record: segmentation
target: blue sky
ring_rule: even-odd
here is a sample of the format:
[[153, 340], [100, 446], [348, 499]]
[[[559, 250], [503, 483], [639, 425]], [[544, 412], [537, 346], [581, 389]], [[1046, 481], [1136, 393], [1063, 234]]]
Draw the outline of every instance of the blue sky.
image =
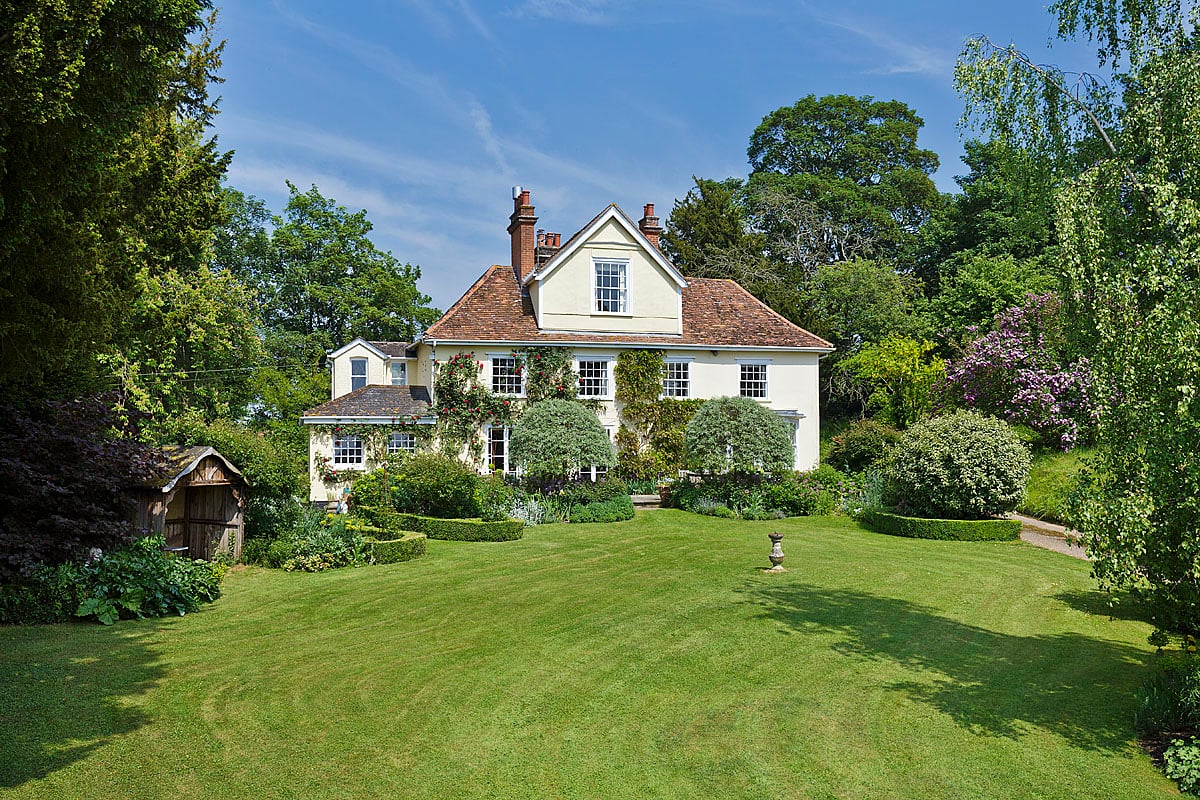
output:
[[935, 180], [943, 191], [955, 190], [954, 176], [963, 172], [959, 99], [952, 86], [953, 64], [965, 37], [983, 32], [1002, 44], [1013, 40], [1042, 60], [1073, 67], [1088, 66], [1086, 50], [1060, 44], [1046, 50], [1053, 24], [1042, 3], [1019, 0], [992, 4], [941, 1], [824, 3], [714, 0], [362, 0], [358, 2], [238, 0], [221, 8], [218, 34], [227, 40], [217, 131], [222, 148], [236, 151], [228, 182], [282, 210], [288, 179], [305, 189], [311, 184], [351, 209], [365, 208], [375, 227], [375, 244], [422, 268], [421, 288], [444, 310], [489, 264], [509, 262], [507, 226], [513, 184], [530, 188], [542, 228], [569, 236], [609, 202], [616, 202], [636, 219], [644, 202], [654, 202], [663, 220], [696, 176], [716, 178], [745, 175], [747, 138], [764, 115], [807, 94], [848, 94], [906, 101], [925, 121], [920, 143], [942, 157]]

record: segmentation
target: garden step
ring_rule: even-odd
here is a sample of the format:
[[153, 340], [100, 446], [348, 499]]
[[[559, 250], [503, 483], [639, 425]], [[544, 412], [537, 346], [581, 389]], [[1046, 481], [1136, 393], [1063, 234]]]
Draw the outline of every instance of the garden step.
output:
[[657, 508], [661, 507], [660, 498], [658, 494], [632, 494], [631, 499], [635, 508]]

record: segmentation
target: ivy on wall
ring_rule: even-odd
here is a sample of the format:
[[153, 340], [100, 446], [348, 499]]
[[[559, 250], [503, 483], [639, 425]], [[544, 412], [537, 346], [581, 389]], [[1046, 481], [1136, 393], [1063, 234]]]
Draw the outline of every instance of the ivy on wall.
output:
[[621, 424], [616, 436], [618, 451], [618, 471], [628, 479], [653, 480], [677, 471], [685, 465], [684, 433], [688, 422], [704, 401], [695, 399], [661, 398], [662, 385], [665, 374], [663, 352], [654, 350], [623, 351], [618, 357], [614, 373], [616, 384], [615, 398], [621, 403]]

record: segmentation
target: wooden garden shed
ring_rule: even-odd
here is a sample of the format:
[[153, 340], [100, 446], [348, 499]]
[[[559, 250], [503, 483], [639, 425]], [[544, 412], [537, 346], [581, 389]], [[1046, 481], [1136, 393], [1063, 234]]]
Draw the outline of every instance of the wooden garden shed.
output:
[[240, 557], [244, 534], [244, 510], [247, 482], [238, 469], [211, 446], [169, 446], [163, 448], [164, 466], [154, 478], [135, 488], [137, 503], [133, 521], [139, 530], [163, 534], [168, 549], [191, 557], [211, 560], [218, 552], [225, 551], [235, 558]]

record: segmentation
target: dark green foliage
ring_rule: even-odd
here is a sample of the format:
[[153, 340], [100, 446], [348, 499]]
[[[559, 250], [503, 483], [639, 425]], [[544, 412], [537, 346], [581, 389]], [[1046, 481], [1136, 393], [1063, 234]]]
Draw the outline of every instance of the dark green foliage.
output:
[[354, 478], [351, 488], [351, 503], [356, 513], [362, 513], [362, 509], [391, 508], [395, 507], [398, 486], [398, 482], [395, 475], [387, 470], [379, 469], [368, 472], [364, 472]]
[[256, 539], [247, 539], [244, 541], [241, 553], [241, 563], [251, 565], [267, 566], [268, 552], [274, 540], [262, 538]]
[[409, 458], [396, 472], [396, 482], [397, 510], [410, 513], [441, 518], [467, 518], [477, 516], [476, 488], [479, 476], [469, 467], [453, 457], [432, 453], [422, 453]]
[[509, 541], [519, 539], [523, 536], [525, 524], [519, 520], [485, 521], [477, 519], [443, 519], [410, 514], [399, 514], [398, 523], [402, 529], [424, 533], [429, 539], [453, 541], [473, 541], [488, 542]]
[[[1138, 732], [1145, 735], [1174, 734], [1200, 730], [1200, 655], [1186, 651], [1164, 652], [1158, 657], [1155, 671], [1146, 681], [1136, 694], [1137, 706], [1134, 717], [1134, 725]], [[1194, 646], [1194, 640], [1188, 639], [1185, 644]]]
[[512, 354], [518, 359], [518, 373], [522, 375], [525, 398], [528, 403], [535, 403], [547, 399], [576, 400], [578, 392], [578, 376], [575, 372], [573, 351], [568, 347], [545, 346], [531, 346], [516, 351]]
[[119, 618], [139, 618], [181, 615], [198, 610], [201, 604], [214, 602], [221, 595], [220, 584], [227, 568], [223, 564], [183, 558], [163, 552], [165, 544], [163, 536], [149, 536], [138, 540], [125, 548], [105, 553], [79, 569], [79, 581], [84, 588], [76, 616], [93, 617], [104, 624], [111, 624]]
[[134, 439], [135, 427], [114, 413], [109, 404], [113, 398], [93, 397], [69, 402], [44, 402], [31, 404], [24, 410], [0, 406], [0, 445], [0, 576], [26, 573], [40, 563], [53, 564], [80, 560], [91, 547], [111, 550], [129, 543], [135, 533], [129, 521], [134, 502], [128, 490], [149, 476], [157, 455]]
[[571, 507], [569, 522], [574, 523], [590, 523], [615, 522], [629, 520], [634, 518], [635, 512], [631, 497], [627, 495], [622, 495], [606, 500], [578, 505]]
[[614, 439], [618, 449], [617, 472], [624, 477], [645, 481], [655, 481], [665, 475], [674, 475], [686, 465], [685, 440], [686, 425], [704, 401], [695, 399], [663, 398], [664, 358], [662, 351], [648, 350], [627, 350], [619, 354], [614, 372], [616, 386], [615, 399], [621, 403], [621, 425]]
[[516, 495], [515, 489], [506, 482], [502, 474], [495, 472], [477, 481], [477, 502], [481, 518], [485, 521], [496, 521], [508, 519], [510, 510]]
[[912, 427], [904, 434], [887, 466], [886, 473], [889, 488], [900, 510], [922, 516], [959, 519], [976, 519], [990, 517], [1013, 509], [1022, 499], [1030, 468], [1030, 457], [1026, 448], [1004, 422], [972, 412], [960, 411], [954, 414], [925, 421]]
[[[131, 302], [139, 293], [138, 276], [150, 262], [162, 260], [194, 265], [206, 235], [205, 199], [189, 189], [194, 180], [214, 186], [226, 163], [210, 143], [190, 152], [172, 135], [181, 128], [200, 128], [212, 115], [204, 87], [219, 63], [219, 46], [213, 47], [201, 12], [211, 4], [200, 0], [130, 0], [121, 3], [16, 1], [0, 5], [0, 245], [0, 302], [6, 310], [0, 332], [0, 385], [6, 398], [71, 397], [97, 390], [97, 356], [109, 352]], [[185, 212], [182, 218], [174, 217], [169, 208]]]
[[54, 567], [39, 565], [32, 569], [29, 575], [0, 583], [0, 624], [49, 624], [67, 621], [73, 617], [83, 599], [86, 588], [81, 579], [81, 568], [73, 563], [64, 563]]
[[249, 482], [245, 510], [245, 533], [247, 540], [258, 538], [276, 539], [287, 534], [298, 522], [303, 507], [300, 498], [307, 495], [306, 462], [297, 458], [295, 453], [277, 443], [278, 437], [275, 433], [253, 431], [226, 419], [207, 424], [197, 416], [189, 416], [176, 421], [166, 435], [169, 443], [212, 446], [238, 468]]
[[877, 509], [868, 509], [863, 512], [862, 519], [868, 526], [882, 533], [913, 538], [967, 541], [1008, 541], [1015, 540], [1020, 536], [1021, 524], [1019, 520], [998, 519], [939, 519], [903, 516]]
[[792, 428], [784, 419], [750, 398], [736, 397], [719, 397], [705, 402], [691, 419], [686, 428], [686, 446], [688, 463], [692, 468], [709, 472], [767, 472], [790, 469], [793, 462]]
[[761, 237], [747, 232], [739, 195], [742, 188], [742, 180], [732, 178], [722, 181], [693, 177], [694, 186], [682, 200], [676, 200], [665, 227], [661, 240], [663, 251], [675, 265], [689, 275], [704, 275], [711, 259], [715, 254], [733, 252], [761, 252], [762, 246]]
[[531, 475], [567, 478], [592, 465], [610, 467], [615, 465], [615, 454], [610, 439], [594, 413], [580, 403], [561, 399], [548, 399], [533, 404], [521, 416], [512, 430], [510, 440], [512, 458]]
[[853, 422], [831, 439], [827, 456], [828, 463], [847, 472], [859, 472], [883, 460], [899, 440], [901, 435], [895, 428], [871, 419], [865, 419]]
[[427, 537], [424, 533], [410, 532], [400, 538], [384, 540], [369, 538], [365, 540], [364, 550], [367, 562], [375, 564], [384, 564], [401, 562], [411, 560], [425, 554]]

